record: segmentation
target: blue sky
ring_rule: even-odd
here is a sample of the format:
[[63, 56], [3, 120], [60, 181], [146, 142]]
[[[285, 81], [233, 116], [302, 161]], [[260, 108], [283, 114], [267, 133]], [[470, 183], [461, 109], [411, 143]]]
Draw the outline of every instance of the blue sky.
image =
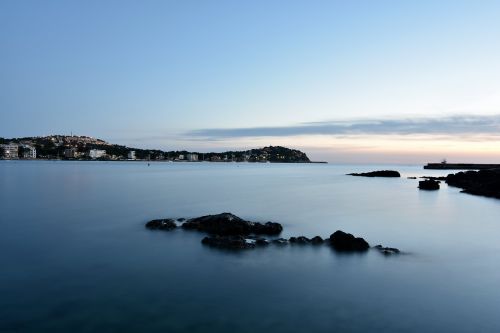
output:
[[[500, 145], [495, 133], [500, 112], [500, 1], [123, 1], [5, 1], [0, 2], [0, 136], [6, 137], [71, 133], [89, 135], [132, 146], [172, 149], [184, 148], [203, 151], [282, 144], [303, 149], [315, 158], [333, 161], [417, 161], [445, 156], [467, 159], [499, 160]], [[355, 124], [357, 131], [331, 131], [332, 124], [346, 123]], [[367, 123], [382, 124], [375, 130], [359, 131]], [[323, 124], [320, 133], [311, 130], [310, 123]], [[400, 127], [409, 123], [421, 124], [403, 132]]]

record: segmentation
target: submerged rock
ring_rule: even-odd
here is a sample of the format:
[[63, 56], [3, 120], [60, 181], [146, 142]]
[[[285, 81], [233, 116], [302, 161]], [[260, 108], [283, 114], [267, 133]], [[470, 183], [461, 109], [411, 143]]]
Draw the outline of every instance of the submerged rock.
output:
[[225, 249], [231, 249], [235, 250], [250, 249], [255, 248], [256, 244], [253, 242], [249, 241], [242, 236], [222, 236], [216, 235], [214, 236], [208, 236], [202, 239], [202, 244], [214, 247]]
[[176, 228], [177, 226], [174, 220], [172, 219], [156, 219], [150, 221], [146, 223], [145, 227], [149, 229], [158, 230], [171, 230]]
[[398, 171], [390, 170], [378, 170], [380, 171], [375, 171], [363, 173], [351, 173], [347, 175], [349, 175], [353, 176], [372, 177], [401, 177], [400, 173]]
[[428, 180], [419, 181], [419, 185], [418, 188], [422, 190], [439, 190], [440, 188], [440, 182], [432, 179], [426, 179]]
[[182, 228], [187, 229], [192, 229], [218, 235], [242, 235], [257, 234], [276, 235], [282, 232], [282, 226], [278, 223], [268, 222], [264, 224], [257, 222], [246, 221], [230, 213], [221, 213], [223, 214], [209, 215], [191, 219], [182, 224]]
[[330, 245], [336, 250], [341, 251], [365, 251], [369, 249], [369, 245], [364, 239], [359, 237], [355, 237], [351, 234], [338, 230], [330, 236], [329, 241]]
[[383, 254], [386, 255], [400, 254], [400, 250], [396, 248], [386, 247], [381, 246], [383, 245], [377, 245], [373, 247], [378, 250]]

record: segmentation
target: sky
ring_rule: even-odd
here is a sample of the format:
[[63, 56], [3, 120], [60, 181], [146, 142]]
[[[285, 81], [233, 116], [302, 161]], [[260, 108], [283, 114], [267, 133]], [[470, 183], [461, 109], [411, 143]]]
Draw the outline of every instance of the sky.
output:
[[2, 0], [0, 6], [0, 138], [61, 134], [87, 135], [132, 147], [213, 151], [280, 145], [304, 150], [312, 159], [340, 163], [421, 163], [446, 159], [457, 162], [500, 162], [500, 1], [421, 0], [395, 1], [362, 0], [344, 1], [172, 1], [49, 1]]

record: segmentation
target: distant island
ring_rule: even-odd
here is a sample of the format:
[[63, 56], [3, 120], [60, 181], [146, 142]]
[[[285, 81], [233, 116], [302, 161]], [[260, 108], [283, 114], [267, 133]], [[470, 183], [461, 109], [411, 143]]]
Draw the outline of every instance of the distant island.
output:
[[146, 149], [132, 148], [121, 145], [112, 144], [100, 139], [84, 136], [51, 135], [42, 137], [29, 137], [6, 139], [0, 137], [0, 155], [2, 159], [47, 159], [70, 160], [101, 160], [112, 161], [135, 160], [160, 161], [189, 161], [194, 162], [198, 161], [219, 162], [261, 162], [284, 163], [312, 163], [306, 154], [300, 151], [279, 146], [271, 146], [243, 151], [228, 151], [220, 153], [212, 152], [206, 153], [183, 151], [165, 151], [154, 149]]

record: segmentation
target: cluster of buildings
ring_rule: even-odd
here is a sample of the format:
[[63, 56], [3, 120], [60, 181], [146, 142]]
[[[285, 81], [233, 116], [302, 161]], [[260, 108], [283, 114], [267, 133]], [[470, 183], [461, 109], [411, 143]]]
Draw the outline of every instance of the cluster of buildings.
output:
[[179, 154], [177, 158], [174, 160], [178, 160], [183, 161], [181, 160], [190, 161], [198, 161], [198, 154], [190, 153], [189, 153], [185, 155], [183, 154]]
[[0, 144], [0, 156], [4, 159], [36, 159], [37, 155], [36, 148], [32, 146], [25, 144], [20, 144], [11, 142], [6, 144]]

